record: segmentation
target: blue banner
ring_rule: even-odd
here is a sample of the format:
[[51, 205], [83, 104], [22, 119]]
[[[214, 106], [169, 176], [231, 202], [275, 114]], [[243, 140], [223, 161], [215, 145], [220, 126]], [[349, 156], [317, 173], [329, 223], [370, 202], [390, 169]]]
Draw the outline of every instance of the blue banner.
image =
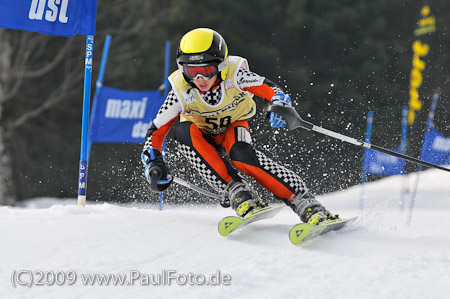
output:
[[30, 31], [60, 36], [91, 35], [95, 35], [97, 0], [2, 0], [0, 6], [0, 27]]
[[421, 155], [420, 159], [432, 163], [440, 165], [450, 165], [450, 139], [442, 135], [439, 131], [435, 129], [431, 129], [426, 132], [424, 139]]
[[144, 139], [151, 122], [154, 118], [163, 102], [164, 98], [159, 90], [153, 91], [126, 91], [108, 87], [101, 87], [97, 97], [94, 100], [90, 125], [90, 142], [115, 143], [144, 143]]
[[[363, 162], [363, 172], [366, 174], [385, 176], [394, 175], [404, 174], [404, 160], [393, 156], [369, 149], [365, 149], [364, 157]], [[395, 152], [401, 153], [401, 151], [397, 149], [391, 149]]]

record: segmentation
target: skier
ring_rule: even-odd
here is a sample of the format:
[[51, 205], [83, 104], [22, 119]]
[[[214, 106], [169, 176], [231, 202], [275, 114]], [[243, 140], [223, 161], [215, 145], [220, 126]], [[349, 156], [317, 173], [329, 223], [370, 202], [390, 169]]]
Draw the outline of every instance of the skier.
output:
[[[199, 28], [190, 31], [183, 36], [178, 47], [176, 61], [179, 68], [168, 77], [172, 88], [146, 133], [144, 149], [141, 156], [145, 168], [144, 173], [154, 192], [160, 192], [169, 187], [173, 179], [162, 157], [161, 150], [165, 137], [180, 115], [180, 123], [176, 126], [174, 135], [179, 150], [209, 184], [224, 198], [223, 205], [228, 203], [240, 217], [244, 217], [250, 213], [265, 206], [256, 193], [240, 175], [236, 169], [252, 177], [260, 184], [293, 209], [303, 222], [315, 225], [323, 221], [339, 218], [330, 213], [311, 195], [302, 179], [294, 172], [275, 162], [253, 147], [247, 119], [251, 118], [257, 111], [253, 95], [266, 99], [273, 105], [292, 106], [290, 97], [277, 85], [265, 78], [249, 70], [246, 58], [228, 55], [228, 48], [222, 36], [214, 30], [206, 28]], [[269, 121], [272, 127], [277, 128], [286, 126], [286, 122], [282, 116], [271, 112]], [[221, 153], [225, 150], [233, 165]], [[159, 177], [151, 177], [155, 172]]]

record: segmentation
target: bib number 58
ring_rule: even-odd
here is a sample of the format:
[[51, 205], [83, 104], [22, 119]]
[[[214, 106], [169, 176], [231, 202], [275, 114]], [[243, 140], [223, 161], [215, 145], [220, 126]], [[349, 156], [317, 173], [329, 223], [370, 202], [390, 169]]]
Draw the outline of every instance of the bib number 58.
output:
[[231, 116], [224, 116], [226, 117], [218, 118], [206, 118], [206, 123], [212, 125], [212, 129], [224, 128], [225, 127], [229, 126], [231, 123]]

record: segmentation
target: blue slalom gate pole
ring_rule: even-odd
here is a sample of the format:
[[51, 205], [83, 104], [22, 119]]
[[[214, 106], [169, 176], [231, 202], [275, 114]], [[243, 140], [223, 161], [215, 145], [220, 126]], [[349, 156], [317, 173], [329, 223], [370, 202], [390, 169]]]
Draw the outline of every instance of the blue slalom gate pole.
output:
[[[408, 106], [403, 106], [402, 111], [402, 116], [401, 135], [401, 139], [400, 150], [402, 154], [406, 154], [407, 134], [407, 128]], [[405, 175], [405, 170], [406, 166], [404, 162], [404, 164], [402, 173], [403, 177], [403, 184], [400, 197], [400, 208], [404, 210], [405, 200], [405, 196], [407, 185], [407, 179]]]
[[[413, 191], [411, 197], [409, 209], [409, 213], [407, 221], [408, 224], [412, 223], [411, 222], [412, 216], [412, 212], [414, 208], [415, 204], [415, 199], [417, 192], [420, 174], [420, 173], [422, 169], [422, 165], [419, 164], [416, 176], [416, 179]], [[439, 92], [435, 92], [433, 96], [432, 102], [428, 116], [427, 123], [426, 132], [425, 134], [433, 128], [434, 124], [433, 122], [439, 96]], [[422, 150], [423, 152], [423, 148], [422, 146]]]
[[402, 111], [402, 118], [401, 137], [401, 142], [400, 149], [403, 154], [406, 153], [407, 135], [407, 126], [408, 106], [403, 106]]
[[[107, 35], [105, 39], [105, 42], [103, 50], [102, 56], [99, 73], [96, 83], [96, 88], [93, 100], [92, 115], [96, 115], [95, 114], [97, 108], [96, 104], [98, 95], [103, 85], [103, 81], [107, 62], [108, 58], [111, 39], [111, 35]], [[88, 138], [87, 153], [88, 157], [87, 155], [88, 164], [89, 164], [91, 149], [92, 148], [91, 133], [89, 133]]]
[[[169, 80], [168, 80], [170, 68], [170, 45], [171, 47], [170, 41], [166, 41], [165, 48], [165, 66], [164, 71], [164, 97], [166, 97], [169, 91]], [[164, 194], [164, 192], [160, 192], [159, 195], [159, 210], [163, 210]], [[162, 155], [165, 162], [166, 141], [164, 141], [162, 148]]]
[[[159, 195], [158, 203], [159, 205], [159, 210], [163, 211], [164, 196], [164, 192], [160, 192]], [[163, 160], [165, 161], [166, 142], [164, 141], [162, 148], [162, 152]]]
[[[364, 207], [365, 195], [365, 182], [366, 184], [368, 170], [365, 168], [367, 167], [366, 162], [368, 149], [364, 148], [363, 160], [363, 164], [361, 178], [360, 182], [361, 188], [361, 192], [359, 206], [359, 207], [362, 211]], [[371, 138], [373, 123], [373, 113], [371, 110], [368, 114], [367, 121], [365, 137], [365, 141], [366, 143], [370, 143], [371, 142]]]
[[80, 155], [79, 172], [78, 197], [78, 205], [83, 206], [84, 208], [86, 201], [87, 177], [87, 144], [89, 125], [90, 98], [91, 90], [91, 86], [93, 51], [94, 35], [87, 35], [86, 42], [85, 67], [84, 86], [83, 103], [82, 122], [81, 145]]
[[170, 41], [166, 41], [165, 50], [165, 66], [164, 79], [165, 77], [164, 84], [164, 97], [166, 97], [168, 93], [170, 85], [168, 78], [169, 77], [170, 65], [170, 53], [171, 45]]

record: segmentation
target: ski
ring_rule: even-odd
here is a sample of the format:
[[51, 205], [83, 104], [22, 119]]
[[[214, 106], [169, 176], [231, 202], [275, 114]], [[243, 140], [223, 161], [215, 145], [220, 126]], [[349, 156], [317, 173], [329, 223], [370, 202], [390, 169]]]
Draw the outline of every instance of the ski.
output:
[[351, 218], [334, 220], [315, 226], [309, 224], [303, 223], [298, 224], [292, 227], [289, 233], [289, 237], [291, 242], [295, 245], [301, 244], [320, 235], [322, 235], [330, 231], [337, 230], [341, 229], [347, 225], [352, 223], [357, 217]]
[[222, 219], [219, 223], [218, 228], [220, 235], [224, 236], [228, 236], [232, 232], [239, 228], [243, 227], [253, 222], [274, 217], [280, 210], [286, 206], [284, 204], [279, 206], [273, 206], [275, 207], [268, 206], [251, 213], [244, 218], [236, 217], [238, 216], [229, 216]]

